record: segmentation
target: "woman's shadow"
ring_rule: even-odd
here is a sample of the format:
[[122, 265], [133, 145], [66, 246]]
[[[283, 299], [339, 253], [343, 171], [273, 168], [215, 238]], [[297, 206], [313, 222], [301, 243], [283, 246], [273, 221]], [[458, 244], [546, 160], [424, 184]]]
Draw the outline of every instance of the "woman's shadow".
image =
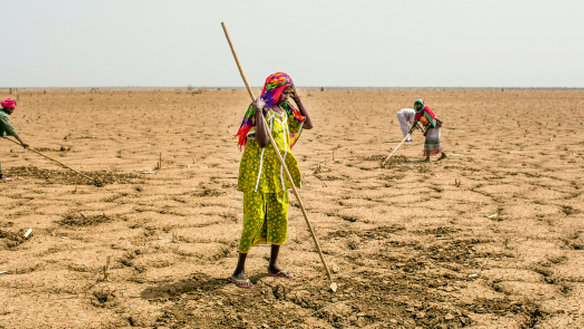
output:
[[[160, 298], [169, 298], [193, 291], [206, 292], [216, 291], [220, 290], [226, 286], [234, 284], [227, 278], [213, 278], [206, 274], [202, 273], [193, 273], [190, 279], [188, 279], [173, 283], [169, 283], [147, 288], [140, 293], [141, 298], [149, 300]], [[267, 276], [267, 274], [260, 274], [249, 278], [252, 282], [256, 282], [262, 278]]]

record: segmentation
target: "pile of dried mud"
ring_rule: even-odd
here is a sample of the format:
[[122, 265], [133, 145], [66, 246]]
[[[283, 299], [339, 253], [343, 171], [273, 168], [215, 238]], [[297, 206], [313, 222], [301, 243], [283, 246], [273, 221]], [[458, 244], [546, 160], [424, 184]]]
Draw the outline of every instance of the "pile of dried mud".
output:
[[62, 220], [57, 223], [68, 226], [87, 226], [96, 225], [102, 223], [110, 222], [114, 220], [114, 218], [110, 216], [104, 214], [98, 215], [85, 215], [82, 213], [74, 214], [76, 213], [70, 213], [65, 216]]
[[25, 231], [21, 229], [21, 230], [15, 233], [16, 232], [5, 231], [0, 229], [0, 250], [9, 249], [15, 247], [19, 245], [25, 241], [24, 235]]
[[[403, 164], [407, 162], [407, 157], [402, 155], [394, 155], [385, 163], [384, 167], [386, 168], [390, 168]], [[380, 161], [382, 164], [383, 162], [385, 159], [385, 158]]]
[[[21, 167], [15, 167], [9, 168], [8, 173], [13, 176], [24, 177], [29, 177], [43, 179], [50, 183], [56, 184], [73, 185], [95, 185], [95, 182], [77, 174], [69, 170], [59, 170], [41, 169], [34, 166], [25, 166]], [[103, 170], [101, 171], [82, 171], [81, 173], [94, 178], [103, 185], [116, 183], [123, 184], [130, 184], [143, 177], [136, 174], [121, 174]]]

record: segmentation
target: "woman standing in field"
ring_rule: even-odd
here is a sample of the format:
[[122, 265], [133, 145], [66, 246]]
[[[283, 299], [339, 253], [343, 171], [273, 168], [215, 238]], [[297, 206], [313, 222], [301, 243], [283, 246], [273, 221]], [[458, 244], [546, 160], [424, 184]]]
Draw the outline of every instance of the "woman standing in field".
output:
[[[261, 123], [264, 117], [280, 153], [297, 187], [301, 188], [301, 176], [298, 164], [291, 150], [303, 129], [312, 129], [312, 123], [308, 113], [296, 91], [293, 81], [287, 74], [279, 72], [269, 76], [266, 80], [260, 97], [250, 105], [235, 137], [239, 139], [238, 144], [244, 151], [239, 168], [238, 190], [243, 192], [243, 228], [239, 246], [239, 260], [231, 280], [238, 288], [252, 289], [253, 285], [244, 272], [246, 257], [252, 246], [259, 244], [271, 244], [271, 254], [268, 269], [268, 275], [291, 279], [293, 274], [280, 268], [277, 263], [280, 246], [286, 242], [288, 226], [288, 209], [289, 205], [288, 190], [291, 186], [273, 147], [269, 146], [269, 138], [265, 126]], [[295, 101], [298, 110], [289, 103], [289, 96]]]
[[423, 162], [430, 162], [430, 156], [441, 154], [443, 155], [438, 160], [444, 159], [448, 157], [441, 146], [440, 134], [441, 132], [442, 122], [438, 119], [430, 108], [425, 105], [423, 99], [417, 99], [414, 104], [415, 115], [414, 119], [414, 123], [409, 133], [412, 134], [419, 121], [425, 128], [424, 132], [425, 140], [423, 156], [427, 158]]
[[[6, 138], [8, 136], [12, 136], [16, 138], [24, 148], [30, 146], [22, 140], [12, 125], [9, 117], [14, 111], [16, 107], [16, 102], [9, 98], [0, 103], [2, 107], [0, 111], [0, 130], [3, 138]], [[14, 180], [6, 176], [0, 163], [0, 182], [6, 183], [7, 182], [13, 182]]]

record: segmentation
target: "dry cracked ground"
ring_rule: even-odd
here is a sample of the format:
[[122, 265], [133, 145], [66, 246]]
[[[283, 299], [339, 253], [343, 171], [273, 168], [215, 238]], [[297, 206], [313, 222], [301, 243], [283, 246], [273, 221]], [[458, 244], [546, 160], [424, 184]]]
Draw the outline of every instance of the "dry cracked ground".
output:
[[[0, 91], [0, 97], [18, 97], [20, 106], [11, 118], [22, 138], [40, 151], [100, 181], [101, 187], [40, 156], [1, 139], [0, 162], [16, 182], [0, 185], [0, 328], [540, 328], [584, 328], [584, 257], [583, 134], [584, 90], [444, 89], [305, 89], [300, 92], [315, 121], [315, 130], [305, 131], [294, 151], [304, 175], [304, 187], [300, 192], [339, 289], [332, 292], [296, 200], [291, 203], [289, 239], [281, 254], [281, 265], [296, 275], [291, 281], [266, 276], [269, 249], [262, 245], [251, 250], [247, 271], [256, 289], [239, 290], [227, 280], [235, 266], [242, 219], [242, 194], [236, 190], [240, 154], [232, 138], [249, 101], [244, 89], [204, 90], [37, 90]], [[395, 113], [422, 97], [444, 122], [442, 143], [451, 157], [441, 162], [420, 163], [424, 140], [418, 131], [382, 169], [381, 162], [402, 139]], [[101, 280], [106, 257], [111, 256], [109, 281]], [[33, 234], [23, 238], [30, 227]]]

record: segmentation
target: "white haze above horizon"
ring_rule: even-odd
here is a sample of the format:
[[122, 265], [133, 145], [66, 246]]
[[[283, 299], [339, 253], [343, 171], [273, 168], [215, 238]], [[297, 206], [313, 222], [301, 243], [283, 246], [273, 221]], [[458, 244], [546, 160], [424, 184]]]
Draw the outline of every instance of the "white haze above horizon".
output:
[[242, 87], [242, 83], [220, 25], [225, 21], [251, 86], [260, 86], [269, 73], [284, 71], [291, 75], [298, 86], [327, 87], [584, 87], [584, 20], [580, 17], [584, 10], [584, 1], [521, 1], [517, 0], [471, 1], [455, 0], [383, 1], [379, 0], [361, 1], [302, 0], [292, 1], [152, 1], [148, 0], [88, 1], [58, 0], [54, 1], [26, 0], [12, 1], [0, 0], [1, 18], [0, 87], [207, 87]]

